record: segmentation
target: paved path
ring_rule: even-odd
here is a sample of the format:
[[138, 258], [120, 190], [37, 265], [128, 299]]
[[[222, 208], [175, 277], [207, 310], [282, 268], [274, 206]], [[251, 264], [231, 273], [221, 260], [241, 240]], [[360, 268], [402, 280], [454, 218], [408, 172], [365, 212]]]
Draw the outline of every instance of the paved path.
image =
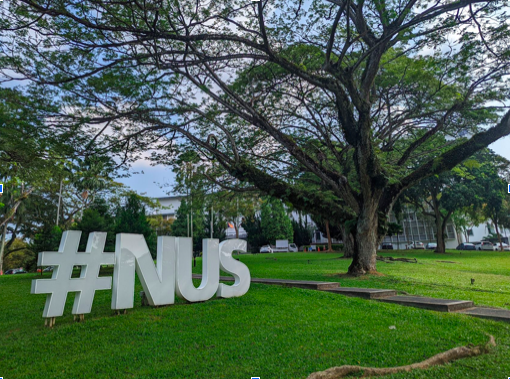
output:
[[[505, 309], [481, 307], [475, 307], [472, 301], [459, 300], [439, 299], [429, 297], [415, 296], [397, 296], [397, 291], [393, 290], [366, 288], [340, 287], [338, 282], [325, 282], [262, 278], [251, 278], [251, 282], [272, 285], [279, 285], [283, 286], [319, 290], [345, 295], [375, 300], [437, 311], [444, 312], [453, 312], [460, 313], [482, 318], [510, 322], [510, 310]], [[234, 277], [221, 276], [219, 280], [230, 282], [234, 281]], [[202, 275], [197, 274], [193, 274], [193, 279], [201, 279]]]

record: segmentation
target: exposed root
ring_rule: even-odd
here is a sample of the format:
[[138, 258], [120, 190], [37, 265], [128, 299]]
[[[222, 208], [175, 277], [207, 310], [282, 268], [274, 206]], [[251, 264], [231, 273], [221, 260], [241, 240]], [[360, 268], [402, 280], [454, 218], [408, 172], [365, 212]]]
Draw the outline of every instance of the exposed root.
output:
[[383, 262], [390, 261], [392, 262], [396, 261], [400, 261], [408, 263], [417, 263], [417, 259], [415, 258], [397, 258], [389, 257], [377, 256], [376, 260], [377, 259], [379, 261], [385, 261]]
[[472, 357], [488, 353], [491, 347], [496, 346], [495, 340], [493, 336], [489, 334], [489, 340], [485, 345], [471, 346], [463, 346], [451, 349], [447, 351], [438, 354], [421, 362], [403, 366], [384, 368], [377, 368], [348, 365], [330, 368], [324, 371], [316, 372], [309, 375], [306, 379], [333, 379], [342, 378], [352, 374], [360, 373], [362, 377], [366, 377], [388, 375], [400, 372], [408, 372], [417, 369], [426, 369], [432, 366], [441, 365], [460, 359], [465, 358]]

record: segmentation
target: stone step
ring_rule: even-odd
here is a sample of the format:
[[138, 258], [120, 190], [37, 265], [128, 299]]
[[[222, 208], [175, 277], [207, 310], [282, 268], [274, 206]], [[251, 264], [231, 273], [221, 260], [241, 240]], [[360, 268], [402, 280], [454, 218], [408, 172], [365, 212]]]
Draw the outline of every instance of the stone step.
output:
[[457, 312], [460, 313], [470, 315], [476, 317], [484, 318], [493, 320], [500, 321], [510, 322], [510, 310], [504, 309], [487, 308], [479, 307], [472, 308], [468, 308]]
[[380, 301], [399, 304], [405, 306], [409, 306], [426, 309], [444, 312], [452, 312], [461, 310], [469, 308], [473, 308], [474, 305], [472, 301], [457, 300], [441, 299], [432, 298], [428, 297], [414, 296], [393, 296], [377, 299]]
[[[338, 287], [340, 283], [334, 282], [305, 281], [297, 280], [277, 279], [255, 278], [251, 278], [251, 283], [257, 283], [273, 285], [280, 285], [288, 287], [304, 288], [305, 289], [324, 290], [333, 289]], [[219, 281], [234, 281], [234, 277], [221, 276]], [[198, 274], [193, 274], [193, 279], [201, 279], [202, 275]]]
[[358, 297], [366, 299], [378, 299], [382, 298], [396, 296], [398, 291], [392, 290], [383, 289], [361, 288], [340, 287], [338, 288], [324, 290], [328, 292], [336, 293], [348, 296]]

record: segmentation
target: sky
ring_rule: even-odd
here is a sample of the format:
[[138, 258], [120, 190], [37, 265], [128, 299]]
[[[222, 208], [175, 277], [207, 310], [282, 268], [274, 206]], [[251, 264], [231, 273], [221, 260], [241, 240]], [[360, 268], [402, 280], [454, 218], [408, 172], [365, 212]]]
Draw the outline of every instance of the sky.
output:
[[129, 171], [133, 174], [129, 177], [116, 180], [126, 185], [139, 194], [153, 198], [169, 196], [169, 192], [173, 195], [172, 188], [174, 181], [175, 175], [171, 170], [171, 168], [163, 165], [152, 166], [148, 160], [143, 159], [134, 163]]

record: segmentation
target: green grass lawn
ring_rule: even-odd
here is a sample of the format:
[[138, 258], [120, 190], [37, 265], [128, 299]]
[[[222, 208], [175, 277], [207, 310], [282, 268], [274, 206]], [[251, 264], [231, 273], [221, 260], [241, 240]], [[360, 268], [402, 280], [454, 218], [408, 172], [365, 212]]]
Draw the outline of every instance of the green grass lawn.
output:
[[[510, 252], [462, 251], [450, 250], [447, 254], [441, 255], [425, 250], [399, 250], [380, 254], [387, 256], [414, 258], [418, 259], [418, 264], [400, 262], [390, 263], [378, 262], [378, 271], [383, 275], [379, 276], [372, 275], [360, 278], [348, 277], [342, 274], [346, 273], [351, 260], [341, 259], [342, 253], [289, 253], [254, 255], [242, 255], [240, 259], [249, 266], [252, 277], [261, 277], [329, 281], [338, 281], [341, 286], [354, 287], [395, 289], [412, 294], [451, 299], [471, 300], [480, 305], [510, 309]], [[457, 263], [446, 263], [437, 261], [448, 261]], [[476, 281], [471, 285], [472, 277]]]
[[[263, 378], [305, 378], [312, 372], [343, 364], [383, 367], [409, 364], [460, 345], [485, 343], [488, 333], [494, 335], [498, 346], [488, 355], [457, 361], [441, 367], [390, 376], [386, 378], [501, 378], [510, 376], [510, 324], [479, 319], [459, 314], [448, 314], [347, 297], [325, 292], [254, 284], [244, 297], [232, 299], [216, 299], [203, 303], [187, 304], [180, 300], [176, 305], [154, 309], [141, 306], [137, 298], [134, 308], [125, 315], [115, 316], [110, 308], [111, 291], [97, 291], [92, 312], [83, 323], [74, 323], [71, 313], [73, 295], [69, 298], [64, 317], [58, 319], [55, 328], [51, 330], [43, 327], [42, 312], [46, 295], [30, 295], [30, 283], [36, 274], [0, 276], [0, 377], [9, 378], [249, 378], [256, 376]], [[416, 294], [473, 300], [478, 304], [507, 307], [510, 302], [510, 255], [506, 253], [479, 253], [439, 256], [426, 252], [407, 251], [404, 255], [416, 257], [421, 264], [398, 263], [390, 264], [379, 263], [379, 271], [384, 275], [357, 279], [333, 275], [346, 271], [349, 261], [337, 258], [340, 254], [299, 253], [287, 254], [243, 255], [239, 258], [249, 266], [253, 277], [266, 277], [338, 281], [345, 286], [393, 288]], [[436, 260], [454, 261], [458, 264], [440, 263]], [[392, 252], [393, 256], [402, 256], [405, 252]], [[199, 272], [201, 263], [198, 259], [195, 271]], [[475, 278], [475, 285], [471, 286], [469, 278]], [[135, 294], [142, 289], [138, 282]]]

